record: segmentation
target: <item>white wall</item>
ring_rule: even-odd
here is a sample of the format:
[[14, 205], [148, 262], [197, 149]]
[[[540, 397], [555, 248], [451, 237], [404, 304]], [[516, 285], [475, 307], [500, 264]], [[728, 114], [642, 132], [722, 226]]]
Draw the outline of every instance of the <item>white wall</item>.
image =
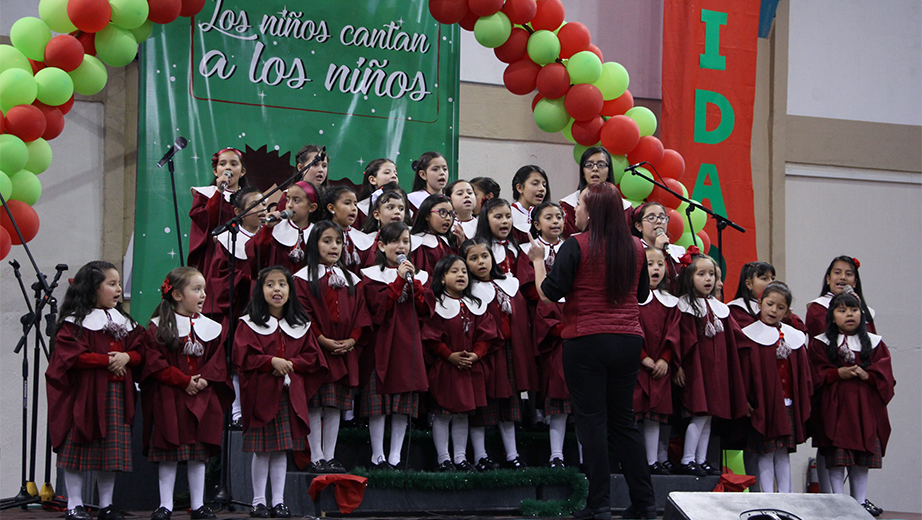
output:
[[790, 2], [790, 23], [787, 113], [797, 115], [873, 122], [922, 125], [922, 1], [918, 0], [799, 0]]
[[[919, 400], [922, 393], [922, 288], [920, 273], [922, 253], [922, 175], [788, 164], [786, 170], [786, 279], [794, 294], [794, 311], [804, 317], [806, 303], [819, 296], [826, 267], [832, 258], [843, 254], [859, 258], [863, 291], [868, 302], [876, 311], [876, 327], [892, 354], [896, 395], [888, 407], [893, 432], [881, 470], [871, 470], [868, 496], [874, 503], [891, 511], [922, 512], [922, 497], [919, 492], [922, 475], [922, 423]], [[802, 490], [807, 458], [816, 454], [807, 444], [800, 448], [791, 461], [795, 490]]]
[[512, 176], [522, 166], [533, 164], [542, 167], [549, 176], [551, 196], [555, 201], [575, 191], [578, 183], [578, 164], [573, 160], [572, 145], [542, 144], [470, 138], [461, 138], [459, 144], [459, 165], [458, 178], [469, 179], [480, 176], [491, 177], [499, 183], [502, 189], [501, 196], [512, 203]]

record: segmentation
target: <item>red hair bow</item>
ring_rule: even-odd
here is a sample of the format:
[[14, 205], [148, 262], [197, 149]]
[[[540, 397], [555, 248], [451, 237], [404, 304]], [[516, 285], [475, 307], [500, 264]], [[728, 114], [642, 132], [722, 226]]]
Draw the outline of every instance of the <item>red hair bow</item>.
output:
[[691, 265], [694, 256], [701, 254], [699, 248], [693, 245], [686, 249], [686, 253], [679, 258], [679, 262], [684, 266], [688, 266]]
[[160, 288], [162, 296], [165, 297], [169, 295], [172, 291], [173, 290], [173, 286], [171, 284], [168, 279], [165, 279]]
[[856, 258], [853, 257], [852, 259], [854, 264], [856, 268], [860, 268], [860, 261]]

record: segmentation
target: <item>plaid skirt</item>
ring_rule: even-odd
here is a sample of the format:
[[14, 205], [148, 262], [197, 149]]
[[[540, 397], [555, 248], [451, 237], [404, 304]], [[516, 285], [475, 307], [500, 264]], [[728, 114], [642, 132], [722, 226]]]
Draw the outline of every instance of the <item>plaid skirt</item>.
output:
[[492, 426], [502, 422], [521, 422], [522, 418], [522, 399], [517, 393], [515, 396], [505, 399], [496, 399], [488, 398], [488, 403], [486, 407], [480, 407], [476, 409], [471, 417], [470, 421], [470, 426]]
[[642, 420], [650, 420], [665, 424], [669, 423], [672, 415], [659, 413], [658, 412], [646, 411], [648, 412], [636, 413], [634, 418], [639, 421]]
[[244, 433], [243, 452], [277, 452], [293, 450], [304, 450], [306, 446], [305, 438], [293, 438], [291, 431], [288, 388], [284, 387], [278, 411], [275, 417], [263, 427], [249, 429]]
[[367, 384], [361, 393], [357, 417], [369, 417], [396, 414], [407, 415], [414, 418], [418, 416], [420, 399], [418, 393], [380, 394], [377, 390], [376, 376], [372, 374]]
[[120, 471], [127, 472], [132, 470], [131, 426], [125, 423], [125, 397], [124, 382], [109, 381], [107, 386], [106, 399], [106, 438], [83, 444], [72, 442], [73, 431], [69, 433], [57, 453], [57, 467], [67, 470], [78, 471]]
[[148, 458], [148, 462], [172, 462], [195, 461], [207, 461], [210, 456], [209, 451], [205, 444], [198, 441], [192, 444], [185, 444], [181, 445], [176, 449], [164, 449], [151, 446], [149, 449]]
[[859, 451], [833, 447], [825, 448], [819, 448], [826, 458], [826, 462], [827, 468], [846, 466], [863, 466], [874, 469], [882, 468], [882, 454], [879, 440], [875, 440], [874, 452]]
[[565, 414], [567, 415], [572, 414], [572, 407], [569, 399], [560, 399], [548, 397], [545, 397], [544, 402], [544, 412], [545, 416], [557, 414]]
[[[758, 454], [767, 454], [780, 449], [786, 449], [790, 452], [796, 451], [795, 435], [789, 435], [776, 438], [768, 439], [758, 432], [752, 430], [748, 436], [746, 449], [751, 452]], [[786, 406], [787, 418], [792, 432], [797, 433], [796, 429], [793, 422], [793, 406]]]
[[334, 382], [323, 384], [311, 398], [308, 405], [311, 408], [329, 407], [344, 410], [352, 410], [353, 406], [352, 393], [352, 388], [341, 383]]

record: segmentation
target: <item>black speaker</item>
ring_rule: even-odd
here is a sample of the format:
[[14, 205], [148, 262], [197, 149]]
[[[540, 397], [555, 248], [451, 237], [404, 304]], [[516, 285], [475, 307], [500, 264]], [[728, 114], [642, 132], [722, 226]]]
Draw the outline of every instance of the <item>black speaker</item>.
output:
[[663, 520], [808, 520], [825, 519], [848, 520], [874, 520], [872, 516], [850, 496], [833, 494], [788, 494], [697, 492], [673, 492], [668, 495]]

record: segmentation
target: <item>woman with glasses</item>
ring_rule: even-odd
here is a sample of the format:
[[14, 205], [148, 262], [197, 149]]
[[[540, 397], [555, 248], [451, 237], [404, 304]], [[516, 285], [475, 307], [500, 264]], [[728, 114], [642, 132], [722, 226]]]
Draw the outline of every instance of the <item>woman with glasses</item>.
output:
[[[577, 190], [559, 200], [561, 207], [565, 210], [566, 224], [563, 237], [565, 238], [574, 233], [578, 232], [574, 218], [577, 202], [582, 191], [587, 187], [604, 182], [615, 184], [611, 157], [608, 151], [600, 146], [588, 148], [582, 155], [580, 161], [579, 181]], [[629, 225], [632, 206], [628, 200], [623, 198], [623, 206]]]
[[651, 247], [664, 252], [669, 292], [674, 294], [678, 277], [678, 270], [679, 260], [686, 252], [684, 247], [670, 243], [667, 232], [669, 219], [665, 209], [659, 202], [646, 202], [633, 211], [633, 222], [632, 233], [639, 238], [645, 247]]

